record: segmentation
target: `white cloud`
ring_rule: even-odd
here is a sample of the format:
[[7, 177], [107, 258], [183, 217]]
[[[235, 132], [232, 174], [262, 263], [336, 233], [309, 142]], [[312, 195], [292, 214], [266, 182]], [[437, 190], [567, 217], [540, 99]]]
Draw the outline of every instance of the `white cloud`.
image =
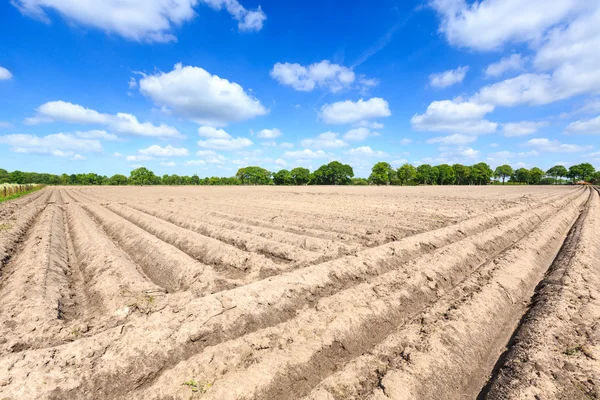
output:
[[361, 147], [354, 148], [347, 151], [347, 154], [355, 156], [378, 157], [386, 157], [389, 155], [388, 154], [382, 151], [377, 151], [373, 150], [370, 146], [359, 146]]
[[115, 152], [114, 154], [113, 152], [113, 157], [118, 158], [124, 158], [124, 155], [123, 154], [119, 152]]
[[0, 67], [0, 80], [8, 80], [12, 79], [13, 76], [9, 70], [1, 66]]
[[414, 142], [413, 141], [413, 140], [409, 138], [404, 138], [400, 140], [400, 144], [404, 145], [408, 145]]
[[510, 137], [515, 137], [526, 136], [538, 132], [540, 128], [547, 126], [549, 124], [546, 122], [520, 121], [522, 122], [510, 123], [506, 123], [502, 125], [503, 132], [505, 136]]
[[148, 122], [140, 123], [134, 115], [123, 113], [118, 113], [115, 115], [100, 113], [92, 109], [89, 109], [79, 105], [63, 101], [52, 101], [44, 104], [39, 107], [35, 116], [27, 119], [24, 122], [31, 125], [53, 122], [64, 122], [78, 124], [89, 124], [106, 125], [113, 131], [119, 133], [138, 136], [161, 137], [165, 138], [172, 137], [183, 137], [176, 128], [163, 124], [157, 126]]
[[435, 144], [456, 145], [465, 145], [477, 141], [477, 136], [470, 136], [459, 134], [454, 134], [449, 136], [430, 138], [432, 139], [427, 140], [427, 144]]
[[429, 77], [431, 86], [439, 88], [445, 88], [461, 82], [463, 81], [469, 69], [469, 66], [461, 66], [455, 69], [449, 70], [439, 73], [431, 74]]
[[75, 161], [82, 161], [87, 159], [83, 156], [79, 154], [75, 154], [71, 159]]
[[351, 141], [361, 141], [367, 139], [368, 137], [375, 136], [379, 136], [381, 135], [377, 132], [373, 132], [369, 129], [364, 127], [360, 127], [358, 128], [352, 129], [345, 133], [344, 135], [344, 139]]
[[[354, 82], [356, 78], [355, 74], [351, 69], [337, 64], [333, 64], [327, 60], [320, 61], [322, 62], [312, 64], [306, 67], [296, 63], [276, 63], [270, 73], [271, 77], [278, 81], [279, 83], [290, 86], [299, 91], [311, 91], [318, 87], [325, 88], [334, 93], [350, 87]], [[373, 84], [374, 82], [362, 78], [363, 84]]]
[[86, 139], [99, 139], [109, 141], [115, 141], [119, 138], [115, 135], [103, 130], [91, 130], [89, 131], [76, 131], [75, 134], [79, 137]]
[[209, 138], [205, 140], [201, 140], [197, 142], [198, 146], [204, 148], [218, 150], [230, 151], [239, 150], [253, 145], [253, 143], [250, 139], [242, 137], [235, 138]]
[[260, 131], [257, 133], [257, 137], [263, 139], [273, 139], [278, 137], [282, 135], [281, 131], [278, 129], [274, 128], [272, 129], [264, 129]]
[[430, 104], [424, 114], [417, 114], [412, 117], [411, 122], [413, 129], [420, 131], [449, 132], [454, 132], [473, 135], [491, 133], [495, 132], [497, 128], [497, 124], [484, 119], [483, 116], [489, 112], [493, 111], [494, 107], [486, 104], [479, 104], [472, 102], [458, 102], [447, 100], [442, 101], [435, 101]]
[[173, 161], [164, 161], [159, 163], [160, 166], [171, 167], [177, 166], [175, 165], [177, 164]]
[[289, 164], [286, 161], [281, 158], [279, 158], [275, 160], [275, 164], [278, 166], [283, 167], [285, 167]]
[[147, 161], [152, 160], [155, 158], [154, 157], [146, 155], [130, 155], [125, 157], [126, 161], [132, 162]]
[[10, 122], [4, 121], [0, 121], [0, 128], [12, 128], [13, 126]]
[[232, 138], [231, 135], [222, 129], [218, 129], [213, 127], [205, 126], [201, 126], [203, 127], [198, 128], [198, 133], [201, 137], [210, 138], [224, 139], [228, 139]]
[[586, 134], [600, 134], [600, 116], [594, 118], [586, 120], [581, 120], [570, 123], [565, 129], [565, 132], [569, 133]]
[[491, 50], [499, 48], [510, 42], [520, 43], [540, 40], [545, 30], [552, 27], [577, 12], [593, 3], [580, 0], [565, 0], [553, 2], [551, 8], [546, 0], [531, 0], [524, 2], [520, 0], [483, 0], [468, 3], [464, 0], [432, 0], [431, 4], [438, 12], [442, 18], [440, 30], [451, 44], [478, 50]]
[[322, 158], [328, 157], [328, 154], [322, 150], [315, 151], [308, 149], [293, 151], [286, 151], [282, 157], [289, 158], [305, 159]]
[[97, 140], [82, 139], [70, 134], [58, 133], [41, 137], [28, 134], [16, 134], [0, 136], [0, 144], [5, 144], [11, 146], [11, 151], [21, 153], [50, 154], [61, 157], [74, 155], [74, 151], [81, 152], [99, 152], [103, 151], [101, 143]]
[[[171, 42], [177, 40], [172, 32], [173, 28], [192, 20], [196, 14], [193, 8], [198, 4], [198, 0], [129, 0], [125, 1], [117, 0], [89, 1], [51, 0], [14, 0], [10, 2], [17, 7], [23, 14], [49, 24], [51, 20], [45, 11], [51, 11], [59, 14], [68, 21], [82, 26], [95, 28], [110, 34], [117, 34], [127, 39], [142, 42]], [[218, 10], [223, 6], [239, 22], [238, 26], [241, 31], [260, 30], [266, 17], [260, 8], [253, 11], [246, 10], [237, 0], [199, 0]]]
[[290, 149], [294, 147], [294, 144], [289, 142], [283, 142], [279, 145], [281, 146], [279, 147], [286, 148]]
[[218, 10], [225, 8], [230, 15], [238, 22], [238, 29], [241, 31], [261, 31], [264, 22], [267, 18], [260, 6], [255, 10], [248, 10], [241, 5], [237, 0], [199, 0]]
[[364, 127], [372, 129], [383, 129], [385, 124], [376, 122], [371, 122], [364, 120], [363, 120], [353, 124], [356, 126], [360, 127]]
[[484, 72], [487, 77], [498, 77], [509, 71], [519, 71], [524, 69], [524, 64], [525, 60], [521, 56], [520, 54], [513, 54], [503, 58], [499, 61], [491, 64], [486, 68]]
[[307, 138], [302, 140], [301, 143], [302, 146], [308, 148], [318, 148], [316, 149], [325, 148], [338, 148], [347, 146], [348, 144], [344, 141], [339, 138], [339, 134], [329, 131], [323, 133], [319, 135], [315, 138]]
[[258, 99], [252, 97], [238, 84], [211, 74], [202, 68], [176, 64], [171, 72], [166, 73], [162, 72], [152, 75], [146, 75], [139, 81], [140, 91], [143, 95], [151, 98], [156, 105], [177, 115], [185, 117], [210, 126], [224, 126], [231, 122], [242, 121], [267, 114], [268, 110], [262, 105]]
[[353, 123], [365, 120], [382, 117], [387, 117], [391, 115], [388, 102], [381, 98], [372, 98], [366, 101], [362, 99], [355, 102], [349, 100], [338, 102], [331, 104], [326, 104], [322, 106], [320, 115], [324, 122], [330, 124], [344, 124]]
[[564, 153], [579, 152], [591, 148], [591, 146], [583, 146], [571, 144], [565, 144], [561, 143], [557, 140], [552, 140], [545, 138], [534, 138], [536, 139], [531, 139], [524, 144], [525, 146], [532, 147], [537, 150], [541, 152], [557, 152]]
[[186, 162], [186, 165], [193, 165], [195, 166], [200, 165], [204, 165], [207, 163], [203, 160], [191, 160]]
[[142, 155], [161, 157], [188, 156], [189, 152], [186, 148], [177, 148], [170, 145], [163, 147], [157, 145], [153, 145], [145, 149], [141, 149], [137, 152]]

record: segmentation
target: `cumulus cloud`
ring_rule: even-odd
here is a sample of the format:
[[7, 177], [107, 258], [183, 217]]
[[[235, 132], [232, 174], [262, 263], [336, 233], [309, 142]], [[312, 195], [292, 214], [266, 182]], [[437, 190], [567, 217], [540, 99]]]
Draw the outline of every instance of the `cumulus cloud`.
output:
[[[318, 87], [323, 88], [335, 93], [350, 87], [354, 82], [356, 78], [355, 74], [351, 69], [337, 64], [333, 64], [327, 60], [305, 66], [295, 63], [276, 63], [270, 73], [271, 77], [278, 81], [281, 84], [290, 86], [299, 91], [311, 91]], [[376, 84], [375, 81], [369, 81], [363, 78], [363, 85]]]
[[127, 0], [81, 1], [59, 0], [14, 0], [10, 2], [23, 14], [48, 24], [52, 22], [46, 11], [59, 14], [67, 20], [77, 25], [94, 28], [110, 34], [116, 34], [130, 40], [142, 42], [168, 42], [177, 41], [172, 32], [173, 28], [192, 20], [196, 14], [194, 8], [199, 1], [208, 5], [217, 10], [224, 7], [238, 23], [238, 28], [242, 31], [260, 30], [266, 17], [259, 6], [257, 10], [247, 10], [236, 0]]
[[549, 124], [546, 122], [522, 121], [521, 122], [511, 123], [506, 123], [502, 125], [503, 132], [505, 136], [509, 137], [513, 137], [526, 136], [538, 132], [540, 128], [547, 126]]
[[222, 129], [218, 129], [213, 127], [205, 126], [198, 128], [198, 134], [202, 137], [211, 138], [224, 139], [228, 139], [232, 137], [227, 133], [227, 132]]
[[304, 150], [292, 151], [286, 151], [282, 157], [287, 158], [304, 159], [325, 158], [329, 156], [325, 151], [321, 150], [314, 151], [310, 149], [302, 149]]
[[103, 130], [91, 130], [89, 131], [78, 131], [74, 132], [76, 136], [86, 139], [99, 139], [109, 141], [117, 141], [119, 138], [115, 135]]
[[570, 123], [565, 129], [565, 133], [582, 134], [600, 134], [600, 116], [594, 118], [585, 120], [581, 120]]
[[280, 167], [285, 167], [289, 164], [284, 160], [285, 159], [279, 158], [275, 160], [275, 164]]
[[426, 141], [429, 144], [435, 144], [456, 145], [464, 145], [477, 141], [477, 136], [471, 136], [459, 134], [454, 134], [452, 135], [432, 138]]
[[7, 80], [12, 79], [13, 76], [9, 70], [1, 66], [0, 67], [0, 80]]
[[100, 152], [103, 150], [100, 142], [96, 140], [83, 139], [71, 134], [58, 133], [41, 137], [28, 134], [15, 134], [0, 136], [0, 144], [7, 144], [12, 152], [23, 153], [48, 154], [61, 157], [72, 156], [77, 152]]
[[354, 148], [347, 151], [347, 154], [355, 156], [378, 157], [386, 157], [389, 155], [388, 154], [382, 151], [377, 151], [373, 150], [370, 146], [359, 146], [361, 147]]
[[494, 107], [486, 104], [479, 104], [472, 102], [459, 102], [448, 100], [442, 101], [435, 101], [430, 104], [424, 114], [416, 114], [411, 119], [412, 128], [418, 131], [425, 131], [459, 133], [474, 135], [491, 133], [495, 132], [497, 128], [497, 124], [482, 118], [488, 113], [493, 111]]
[[463, 81], [469, 69], [469, 66], [461, 66], [457, 68], [449, 70], [439, 73], [432, 74], [429, 76], [430, 84], [431, 86], [439, 88], [445, 88], [461, 82]]
[[189, 152], [186, 148], [178, 148], [168, 145], [166, 147], [162, 147], [158, 145], [153, 145], [145, 149], [141, 149], [137, 152], [142, 155], [152, 156], [159, 157], [187, 156], [188, 156]]
[[27, 118], [24, 122], [31, 125], [54, 122], [64, 122], [76, 124], [87, 124], [104, 125], [109, 127], [114, 132], [130, 135], [167, 138], [174, 137], [183, 137], [176, 128], [163, 124], [157, 126], [148, 122], [140, 123], [134, 115], [123, 113], [118, 113], [115, 115], [100, 113], [98, 111], [65, 101], [52, 101], [44, 104], [37, 108], [35, 117]]
[[229, 151], [239, 150], [253, 145], [253, 143], [250, 139], [242, 137], [238, 137], [236, 138], [209, 138], [205, 140], [201, 140], [197, 142], [198, 146], [203, 148], [212, 149], [218, 150]]
[[591, 146], [583, 146], [571, 144], [567, 144], [561, 143], [557, 140], [551, 140], [547, 138], [536, 138], [528, 140], [524, 145], [535, 149], [541, 152], [566, 153], [578, 152], [586, 150], [591, 148]]
[[375, 136], [379, 136], [379, 132], [373, 132], [369, 129], [364, 127], [360, 127], [358, 128], [352, 129], [345, 133], [343, 138], [349, 141], [361, 141], [367, 139], [368, 137]]
[[160, 166], [168, 167], [172, 167], [176, 166], [176, 163], [173, 161], [164, 161], [159, 163]]
[[75, 154], [71, 159], [71, 160], [76, 161], [83, 161], [87, 159], [83, 156], [79, 154]]
[[274, 128], [272, 129], [264, 129], [260, 131], [257, 133], [257, 137], [263, 139], [273, 139], [278, 137], [282, 135], [282, 132], [278, 129]]
[[524, 2], [520, 0], [483, 0], [472, 2], [468, 2], [464, 0], [431, 0], [431, 4], [441, 17], [440, 30], [451, 44], [478, 50], [490, 50], [497, 49], [510, 42], [516, 42], [520, 43], [539, 40], [547, 29], [585, 8], [587, 2], [579, 0], [566, 0], [555, 2], [549, 8], [547, 0], [531, 0]]
[[322, 105], [320, 115], [323, 121], [328, 124], [347, 124], [382, 117], [389, 117], [391, 113], [388, 102], [381, 98], [372, 98], [366, 101], [362, 99], [355, 102], [349, 100], [328, 104]]
[[524, 69], [524, 64], [525, 60], [521, 56], [520, 54], [513, 54], [503, 58], [499, 61], [491, 64], [486, 68], [484, 72], [487, 77], [498, 77], [509, 71], [519, 71]]
[[160, 72], [153, 75], [145, 75], [139, 82], [140, 92], [151, 99], [158, 106], [176, 115], [188, 118], [203, 124], [213, 126], [224, 126], [231, 122], [244, 121], [258, 116], [267, 114], [268, 110], [258, 100], [247, 93], [241, 85], [211, 74], [200, 67], [186, 66], [177, 63], [171, 73]]
[[339, 134], [329, 131], [323, 133], [319, 135], [315, 138], [307, 138], [302, 140], [301, 143], [302, 146], [308, 148], [315, 148], [319, 149], [324, 148], [338, 148], [347, 146], [348, 144], [344, 141], [339, 138]]

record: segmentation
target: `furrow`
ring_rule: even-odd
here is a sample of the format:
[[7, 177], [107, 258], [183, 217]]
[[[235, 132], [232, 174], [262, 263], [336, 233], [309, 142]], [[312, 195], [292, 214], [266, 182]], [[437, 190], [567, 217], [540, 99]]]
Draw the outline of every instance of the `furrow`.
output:
[[585, 199], [581, 198], [543, 222], [534, 230], [516, 244], [484, 264], [453, 289], [445, 292], [441, 298], [429, 308], [418, 314], [406, 325], [399, 328], [371, 350], [348, 363], [341, 370], [319, 384], [306, 399], [378, 399], [391, 398], [414, 399], [454, 399], [475, 398], [493, 365], [494, 361], [502, 351], [512, 330], [506, 328], [513, 326], [519, 318], [539, 278], [558, 250], [565, 234], [576, 218]]
[[[313, 386], [336, 370], [347, 361], [372, 347], [395, 329], [435, 302], [445, 293], [458, 285], [481, 266], [529, 233], [542, 222], [556, 213], [555, 208], [550, 206], [540, 209], [416, 259], [399, 269], [386, 273], [367, 282], [320, 300], [315, 307], [299, 311], [297, 316], [289, 321], [210, 348], [167, 373], [145, 391], [136, 394], [136, 398], [151, 398], [152, 394], [179, 393], [184, 399], [186, 388], [177, 389], [175, 377], [190, 376], [196, 380], [211, 383], [203, 397], [218, 399], [262, 398], [267, 399], [295, 399], [308, 393]], [[244, 381], [241, 387], [234, 383]]]
[[229, 282], [211, 267], [198, 262], [185, 253], [103, 207], [90, 203], [80, 203], [83, 208], [91, 215], [97, 225], [101, 226], [107, 235], [138, 265], [142, 268], [144, 274], [154, 283], [170, 292], [189, 290], [196, 295], [200, 296], [221, 290], [232, 286]]
[[138, 205], [132, 205], [129, 207], [169, 222], [178, 226], [226, 243], [246, 252], [253, 252], [285, 261], [294, 262], [296, 266], [312, 264], [325, 260], [326, 254], [321, 254], [271, 240], [241, 232], [234, 232], [230, 230], [221, 228], [217, 228], [205, 223], [199, 221], [199, 218], [203, 218], [180, 209], [176, 212], [170, 211], [163, 211], [153, 207]]
[[28, 348], [37, 343], [46, 341], [60, 330], [62, 316], [61, 299], [67, 297], [69, 292], [67, 247], [62, 212], [57, 205], [48, 205], [41, 214], [19, 253], [9, 263], [0, 293], [0, 320], [2, 324], [0, 337], [4, 337], [5, 345], [0, 350], [0, 355]]
[[524, 398], [591, 399], [600, 397], [600, 380], [598, 374], [600, 366], [600, 200], [594, 191], [587, 210], [573, 228], [548, 273], [539, 285], [530, 310], [524, 316], [512, 339], [507, 352], [499, 359], [493, 376], [479, 395], [479, 399], [519, 399]]

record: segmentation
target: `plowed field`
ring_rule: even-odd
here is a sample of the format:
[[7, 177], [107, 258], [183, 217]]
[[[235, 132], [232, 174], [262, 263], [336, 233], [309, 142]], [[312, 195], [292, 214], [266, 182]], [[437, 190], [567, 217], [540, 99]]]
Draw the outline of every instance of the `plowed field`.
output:
[[0, 399], [587, 399], [600, 398], [600, 196], [590, 187], [288, 187], [50, 187], [0, 206]]

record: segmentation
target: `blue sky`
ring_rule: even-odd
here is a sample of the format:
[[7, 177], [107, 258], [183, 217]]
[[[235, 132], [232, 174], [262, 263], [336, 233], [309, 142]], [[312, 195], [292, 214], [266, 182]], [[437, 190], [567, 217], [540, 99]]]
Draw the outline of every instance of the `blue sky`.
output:
[[57, 173], [95, 172], [110, 175], [145, 165], [159, 174], [233, 175], [240, 166], [259, 165], [272, 170], [305, 166], [312, 170], [333, 159], [352, 164], [357, 176], [367, 176], [375, 161], [389, 161], [392, 165], [488, 162], [493, 167], [507, 162], [516, 167], [569, 165], [587, 161], [600, 166], [600, 3], [583, 0], [557, 0], [550, 9], [545, 0], [513, 0], [349, 1], [191, 0], [15, 0], [0, 3], [0, 168]]

